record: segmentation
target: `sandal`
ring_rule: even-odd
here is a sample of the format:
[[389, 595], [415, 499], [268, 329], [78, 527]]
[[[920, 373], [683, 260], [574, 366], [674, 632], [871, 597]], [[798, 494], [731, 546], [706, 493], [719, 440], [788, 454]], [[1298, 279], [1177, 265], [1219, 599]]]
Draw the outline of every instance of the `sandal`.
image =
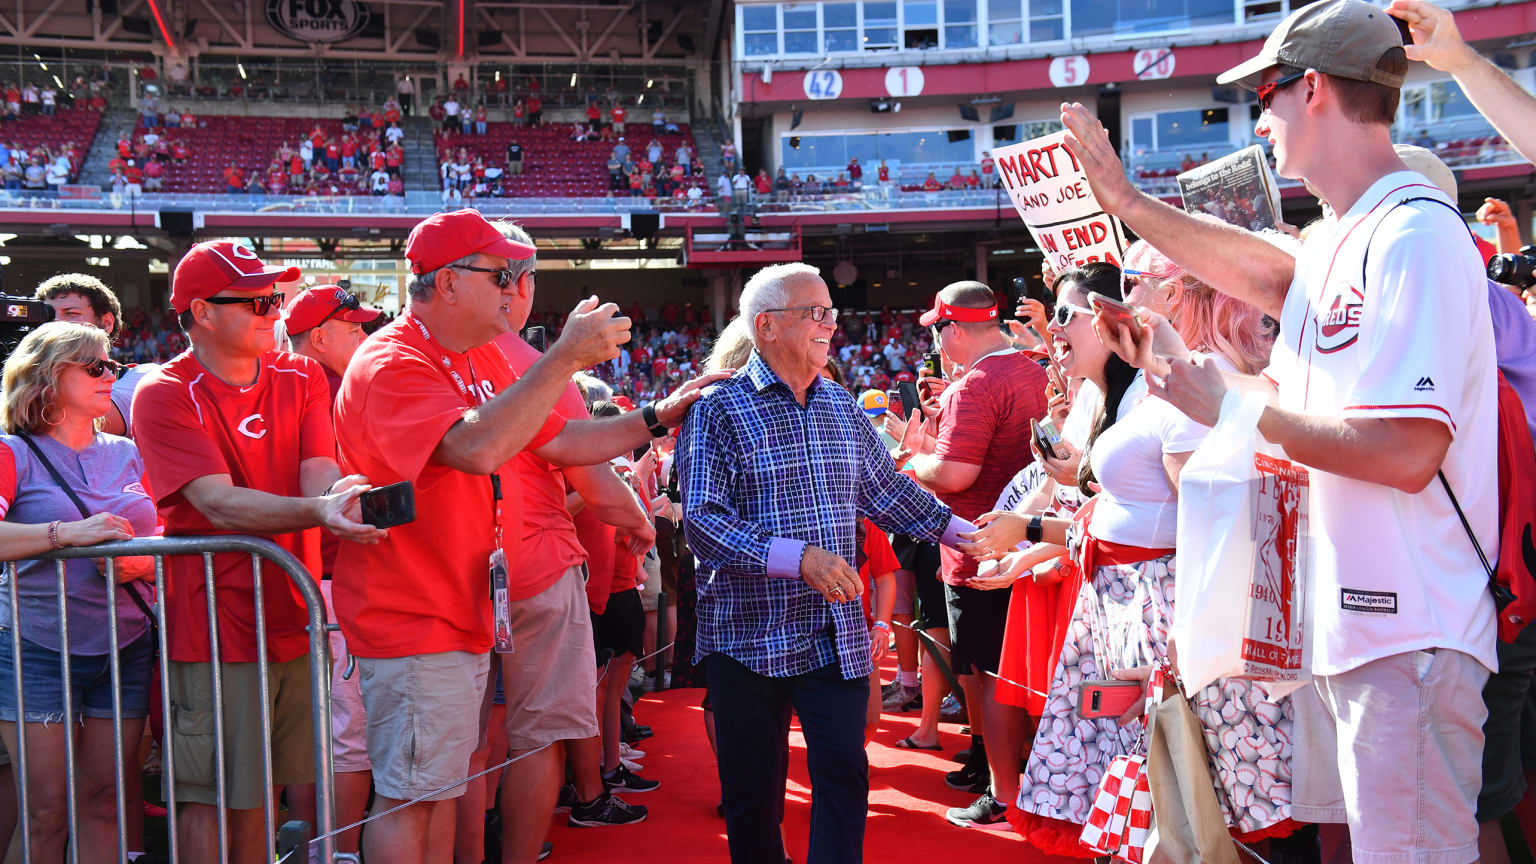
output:
[[910, 735], [909, 736], [897, 742], [894, 746], [898, 749], [918, 750], [929, 751], [943, 751], [943, 746], [937, 743], [929, 746], [919, 745], [915, 743]]

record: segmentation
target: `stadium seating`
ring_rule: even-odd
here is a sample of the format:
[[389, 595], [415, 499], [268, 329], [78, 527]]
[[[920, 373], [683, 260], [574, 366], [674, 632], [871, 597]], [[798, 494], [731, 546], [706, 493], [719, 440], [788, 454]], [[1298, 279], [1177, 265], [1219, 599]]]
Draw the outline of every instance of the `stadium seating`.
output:
[[[211, 115], [199, 117], [197, 128], [163, 128], [155, 130], [164, 137], [185, 142], [191, 151], [191, 158], [186, 165], [168, 165], [163, 182], [163, 191], [170, 193], [221, 193], [227, 191], [223, 173], [232, 162], [246, 173], [255, 170], [264, 172], [285, 142], [296, 150], [300, 141], [318, 124], [329, 135], [342, 136], [340, 119], [319, 119], [312, 117], [260, 117]], [[147, 131], [141, 121], [132, 134], [137, 138]]]
[[[610, 192], [606, 162], [616, 142], [591, 141], [578, 143], [571, 139], [571, 123], [547, 124], [535, 127], [514, 125], [510, 123], [489, 123], [486, 135], [436, 133], [435, 140], [438, 152], [453, 155], [463, 146], [472, 160], [477, 156], [484, 158], [487, 165], [504, 166], [508, 144], [514, 141], [523, 146], [523, 172], [504, 183], [505, 197], [604, 197]], [[688, 125], [681, 125], [679, 133], [654, 135], [650, 125], [630, 122], [625, 138], [636, 158], [644, 154], [645, 147], [653, 138], [660, 141], [668, 161], [677, 147], [686, 143], [696, 155], [698, 150]]]
[[0, 124], [0, 137], [7, 145], [14, 144], [27, 151], [40, 146], [45, 146], [57, 153], [69, 142], [74, 143], [82, 159], [90, 149], [101, 121], [101, 112], [82, 109], [69, 109], [61, 107], [53, 116], [35, 115], [21, 115]]

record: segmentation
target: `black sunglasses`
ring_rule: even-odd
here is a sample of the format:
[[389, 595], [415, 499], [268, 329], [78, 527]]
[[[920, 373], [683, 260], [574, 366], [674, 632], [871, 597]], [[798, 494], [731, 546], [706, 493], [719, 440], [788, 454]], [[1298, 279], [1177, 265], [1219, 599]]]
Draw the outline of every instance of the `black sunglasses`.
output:
[[269, 296], [257, 297], [214, 297], [204, 298], [206, 302], [217, 305], [225, 305], [250, 304], [256, 316], [266, 316], [273, 308], [281, 306], [285, 297], [285, 293], [277, 292]]
[[495, 274], [494, 281], [499, 289], [504, 289], [514, 281], [515, 275], [512, 270], [505, 268], [485, 268], [466, 265], [457, 265], [455, 269]]
[[1279, 78], [1267, 84], [1259, 86], [1256, 90], [1257, 102], [1262, 112], [1269, 112], [1274, 94], [1281, 88], [1305, 77], [1305, 71]]
[[315, 326], [320, 326], [344, 310], [355, 311], [361, 307], [360, 299], [347, 291], [338, 288], [335, 292], [334, 298], [338, 305], [321, 319]]
[[93, 378], [100, 378], [105, 373], [109, 371], [113, 374], [114, 378], [121, 378], [127, 367], [123, 364], [113, 360], [103, 358], [99, 358], [93, 361], [81, 364], [86, 374]]

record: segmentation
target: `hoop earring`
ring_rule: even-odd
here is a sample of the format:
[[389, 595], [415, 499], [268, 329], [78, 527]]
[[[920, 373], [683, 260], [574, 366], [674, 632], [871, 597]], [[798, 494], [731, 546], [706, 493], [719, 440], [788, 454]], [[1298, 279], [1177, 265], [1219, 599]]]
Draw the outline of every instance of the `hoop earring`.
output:
[[[41, 414], [41, 418], [46, 425], [53, 426], [57, 426], [62, 424], [65, 418], [66, 411], [56, 403], [51, 403], [42, 410]], [[50, 420], [47, 413], [49, 409], [54, 409], [58, 411], [59, 415], [59, 420]]]

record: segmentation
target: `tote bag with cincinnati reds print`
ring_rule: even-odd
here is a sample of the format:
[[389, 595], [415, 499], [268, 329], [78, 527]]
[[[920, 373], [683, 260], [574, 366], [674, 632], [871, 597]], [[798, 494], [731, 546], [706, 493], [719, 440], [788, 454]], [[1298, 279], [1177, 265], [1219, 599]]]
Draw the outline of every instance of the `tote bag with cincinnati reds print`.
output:
[[1217, 424], [1187, 461], [1180, 475], [1177, 538], [1179, 565], [1172, 632], [1185, 691], [1191, 697], [1217, 678], [1232, 677], [1271, 682], [1267, 688], [1274, 699], [1295, 689], [1306, 676], [1304, 618], [1308, 563], [1308, 470], [1283, 458], [1258, 434], [1257, 423], [1267, 401], [1261, 394], [1232, 392], [1224, 399]]

